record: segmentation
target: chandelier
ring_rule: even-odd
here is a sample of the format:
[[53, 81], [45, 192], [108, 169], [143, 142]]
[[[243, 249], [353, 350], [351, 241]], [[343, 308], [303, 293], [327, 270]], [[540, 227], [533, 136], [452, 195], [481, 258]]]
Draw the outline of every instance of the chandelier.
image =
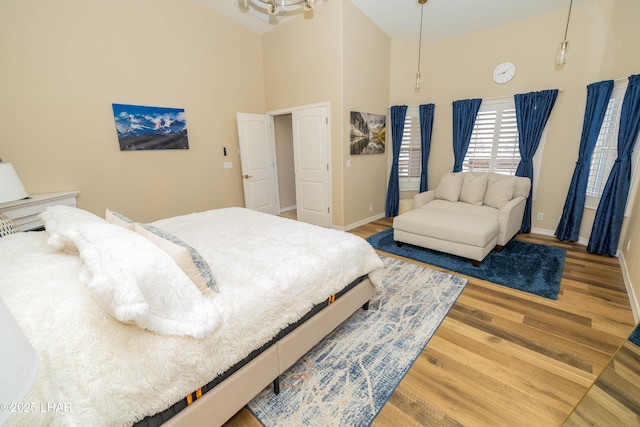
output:
[[315, 4], [315, 0], [259, 0], [263, 3], [267, 5], [267, 10], [270, 15], [277, 15], [279, 12], [279, 8], [288, 6], [297, 5], [301, 3], [304, 3], [303, 7], [306, 12], [313, 9]]

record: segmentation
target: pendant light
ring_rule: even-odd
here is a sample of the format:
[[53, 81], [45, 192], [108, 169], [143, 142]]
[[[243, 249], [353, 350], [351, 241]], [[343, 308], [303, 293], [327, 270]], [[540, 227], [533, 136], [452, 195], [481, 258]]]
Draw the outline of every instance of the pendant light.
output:
[[564, 39], [561, 44], [556, 54], [555, 60], [555, 64], [558, 66], [564, 65], [566, 62], [567, 53], [568, 49], [568, 43], [567, 36], [569, 23], [570, 19], [573, 0], [570, 0], [569, 10], [565, 30]]
[[421, 53], [423, 22], [423, 13], [424, 5], [429, 0], [418, 0], [418, 2], [421, 6], [420, 21], [420, 26], [418, 56], [418, 60], [416, 77], [415, 84], [415, 91], [418, 92], [420, 91], [421, 81], [420, 66], [421, 68]]

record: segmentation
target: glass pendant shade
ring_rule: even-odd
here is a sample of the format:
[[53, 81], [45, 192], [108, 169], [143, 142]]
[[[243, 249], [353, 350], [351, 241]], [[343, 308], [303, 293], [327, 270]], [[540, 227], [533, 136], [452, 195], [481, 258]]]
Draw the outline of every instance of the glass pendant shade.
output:
[[570, 0], [569, 7], [565, 29], [564, 35], [564, 39], [556, 53], [555, 60], [555, 64], [560, 67], [566, 63], [568, 48], [568, 42], [567, 37], [570, 20], [573, 1], [574, 0]]
[[561, 66], [559, 65], [564, 65], [566, 62], [568, 51], [568, 41], [564, 40], [561, 44], [556, 54], [555, 61], [556, 65]]

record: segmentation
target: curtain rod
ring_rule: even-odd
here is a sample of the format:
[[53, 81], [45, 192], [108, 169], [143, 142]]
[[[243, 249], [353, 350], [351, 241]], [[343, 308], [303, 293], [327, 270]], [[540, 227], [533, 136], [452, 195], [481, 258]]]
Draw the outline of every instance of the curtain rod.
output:
[[[489, 101], [506, 98], [506, 96], [502, 96], [504, 97], [500, 97], [484, 98], [481, 100], [485, 101]], [[628, 77], [621, 77], [623, 78], [618, 78], [612, 80], [615, 82], [626, 80], [628, 80]], [[418, 107], [423, 104], [418, 104], [420, 105], [407, 105], [407, 107]], [[563, 92], [564, 88], [559, 88], [558, 91], [559, 93]], [[393, 106], [388, 106], [389, 109]], [[400, 105], [405, 105], [403, 104], [397, 104]]]
[[429, 102], [429, 103], [413, 105], [405, 104], [401, 104], [391, 105], [387, 107], [390, 108], [394, 106], [406, 105], [408, 107], [419, 107], [421, 105], [426, 105], [431, 104], [434, 102]]
[[[482, 98], [482, 101], [490, 101], [499, 99], [503, 99], [508, 97], [510, 96], [502, 96], [502, 97]], [[408, 107], [418, 107], [421, 105], [425, 105], [423, 104], [415, 105], [397, 104], [395, 105], [388, 106], [388, 108], [390, 108], [394, 106], [402, 105], [406, 105]], [[563, 92], [563, 88], [559, 88], [558, 90], [559, 92]], [[453, 100], [452, 103], [454, 102]]]
[[[482, 98], [482, 101], [490, 101], [494, 100], [507, 98], [509, 96], [504, 96], [500, 97], [484, 98]], [[559, 88], [557, 89], [559, 93], [563, 92], [564, 89], [563, 88]], [[516, 94], [512, 95], [513, 96]]]

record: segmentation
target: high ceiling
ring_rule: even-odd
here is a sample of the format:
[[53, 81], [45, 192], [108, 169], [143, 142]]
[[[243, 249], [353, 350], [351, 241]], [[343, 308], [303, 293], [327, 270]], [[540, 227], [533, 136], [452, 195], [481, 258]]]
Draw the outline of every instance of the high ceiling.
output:
[[[570, 0], [429, 0], [424, 6], [423, 39], [428, 40], [442, 40], [496, 26], [559, 9], [569, 10]], [[407, 39], [415, 39], [419, 38], [420, 14], [420, 6], [416, 0], [345, 0], [350, 1], [392, 38]], [[276, 17], [270, 17], [266, 12], [266, 7], [258, 0], [198, 0], [215, 10], [260, 34], [265, 33], [302, 12], [300, 6], [293, 6], [283, 11]], [[323, 3], [335, 0], [316, 0], [316, 7], [324, 7]], [[557, 28], [558, 36], [562, 37], [564, 28]], [[590, 0], [574, 0], [574, 4], [584, 2]]]

